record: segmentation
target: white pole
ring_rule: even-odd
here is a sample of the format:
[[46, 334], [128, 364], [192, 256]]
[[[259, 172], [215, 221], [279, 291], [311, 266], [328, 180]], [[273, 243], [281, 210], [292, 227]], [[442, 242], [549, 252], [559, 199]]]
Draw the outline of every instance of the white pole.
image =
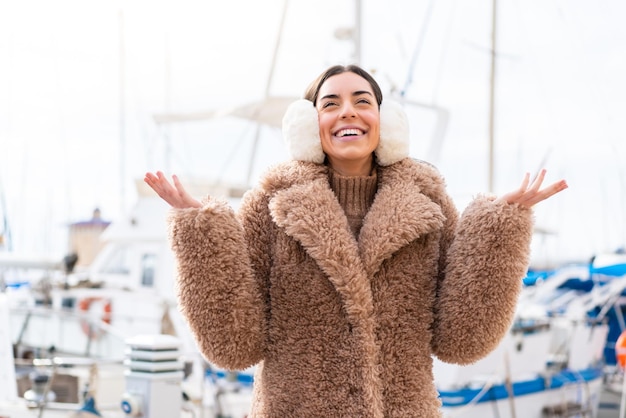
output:
[[124, 18], [123, 9], [120, 9], [119, 14], [119, 87], [119, 145], [120, 195], [120, 206], [121, 214], [125, 213], [126, 209], [126, 189], [125, 185], [126, 177], [126, 161], [125, 157], [126, 151], [126, 146], [125, 95], [125, 63]]
[[0, 293], [0, 341], [2, 342], [0, 345], [0, 400], [5, 401], [14, 401], [18, 398], [17, 393], [17, 386], [15, 372], [15, 367], [11, 342], [12, 338], [10, 330], [9, 305], [8, 296], [4, 293]]
[[[277, 61], [279, 49], [281, 44], [288, 8], [289, 0], [285, 0], [280, 23], [273, 54], [269, 73], [265, 88], [264, 99], [270, 98], [271, 85], [274, 77], [274, 73]], [[256, 150], [260, 139], [261, 125], [257, 121], [256, 129], [251, 151], [246, 178], [246, 185], [249, 186], [252, 178], [252, 172], [256, 155]]]
[[622, 331], [622, 332], [616, 341], [615, 348], [615, 352], [617, 359], [617, 364], [622, 372], [622, 395], [620, 403], [620, 410], [619, 417], [622, 418], [626, 416], [626, 375], [625, 370], [626, 366], [624, 363], [624, 356], [626, 353], [626, 346], [625, 342], [626, 336], [626, 331]]
[[622, 368], [622, 400], [620, 401], [619, 412], [619, 418], [624, 418], [625, 415], [626, 417], [626, 379], [623, 372], [624, 371]]
[[355, 0], [355, 17], [354, 40], [354, 61], [357, 65], [361, 65], [362, 55], [361, 51], [362, 45], [361, 37], [362, 23], [362, 4], [361, 0]]
[[494, 155], [495, 133], [495, 90], [497, 47], [497, 0], [492, 0], [492, 33], [491, 39], [492, 43], [491, 48], [491, 63], [490, 67], [491, 71], [490, 76], [489, 113], [489, 118], [488, 165], [488, 190], [490, 193], [494, 191]]

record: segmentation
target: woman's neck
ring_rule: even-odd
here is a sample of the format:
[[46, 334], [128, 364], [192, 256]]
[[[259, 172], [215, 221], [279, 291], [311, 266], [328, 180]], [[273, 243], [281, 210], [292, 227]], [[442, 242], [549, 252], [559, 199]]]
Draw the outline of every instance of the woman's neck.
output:
[[352, 177], [369, 176], [372, 170], [374, 161], [373, 156], [370, 154], [368, 158], [356, 160], [338, 160], [329, 158], [328, 162], [331, 168], [340, 175], [347, 177]]

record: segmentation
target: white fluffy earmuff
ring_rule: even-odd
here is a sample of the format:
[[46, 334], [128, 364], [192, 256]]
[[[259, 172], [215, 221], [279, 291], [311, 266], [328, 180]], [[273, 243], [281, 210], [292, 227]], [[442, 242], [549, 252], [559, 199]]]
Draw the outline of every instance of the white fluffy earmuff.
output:
[[409, 156], [409, 145], [410, 141], [409, 132], [409, 123], [407, 115], [400, 103], [390, 100], [384, 100], [380, 107], [380, 140], [375, 152], [378, 164], [382, 166], [387, 166], [399, 161]]
[[[319, 133], [319, 126], [317, 110], [311, 101], [305, 99], [301, 99], [289, 104], [282, 121], [282, 127], [283, 137], [287, 145], [289, 153], [292, 159], [320, 164], [324, 162], [325, 155], [322, 149]], [[380, 142], [375, 151], [378, 164], [384, 166], [390, 165], [403, 159], [409, 155], [409, 128], [408, 117], [400, 104], [392, 100], [385, 100], [380, 107]]]
[[304, 99], [300, 99], [290, 104], [287, 109], [283, 117], [282, 124], [282, 131], [283, 137], [287, 145], [289, 154], [293, 160], [297, 160], [311, 162], [320, 164], [324, 162], [325, 155], [322, 149], [319, 131], [318, 112], [311, 101]]

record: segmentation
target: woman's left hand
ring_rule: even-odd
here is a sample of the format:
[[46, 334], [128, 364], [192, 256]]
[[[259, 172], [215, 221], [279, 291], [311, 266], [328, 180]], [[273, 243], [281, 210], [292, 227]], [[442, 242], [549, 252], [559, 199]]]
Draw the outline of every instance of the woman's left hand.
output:
[[529, 208], [542, 201], [567, 188], [568, 186], [565, 180], [561, 180], [552, 184], [544, 189], [540, 189], [546, 173], [546, 169], [542, 169], [538, 175], [530, 185], [530, 174], [527, 172], [520, 188], [512, 192], [506, 194], [496, 199], [496, 202], [505, 202], [511, 204], [517, 204]]

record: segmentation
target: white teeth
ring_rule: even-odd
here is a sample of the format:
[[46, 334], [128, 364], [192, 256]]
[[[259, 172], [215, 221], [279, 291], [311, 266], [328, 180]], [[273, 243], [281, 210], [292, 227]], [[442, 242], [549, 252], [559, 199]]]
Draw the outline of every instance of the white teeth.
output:
[[341, 130], [337, 132], [336, 136], [341, 137], [349, 135], [362, 135], [363, 133], [361, 130], [352, 128], [354, 129], [347, 129]]

